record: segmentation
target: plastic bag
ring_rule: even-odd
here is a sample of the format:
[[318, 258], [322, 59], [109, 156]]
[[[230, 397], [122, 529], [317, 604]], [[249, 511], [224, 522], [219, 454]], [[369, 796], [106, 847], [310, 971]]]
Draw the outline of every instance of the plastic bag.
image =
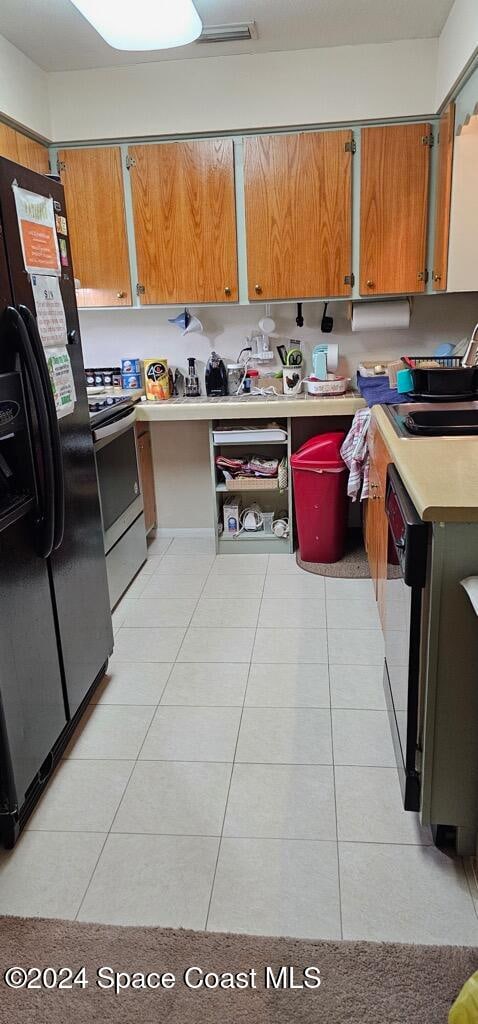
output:
[[448, 1024], [478, 1024], [478, 970], [465, 984], [461, 990], [449, 1013]]

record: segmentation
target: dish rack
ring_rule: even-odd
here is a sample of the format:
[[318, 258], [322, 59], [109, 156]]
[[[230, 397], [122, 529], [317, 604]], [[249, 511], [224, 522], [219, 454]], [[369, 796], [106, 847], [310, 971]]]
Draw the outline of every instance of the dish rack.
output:
[[476, 391], [478, 383], [478, 371], [476, 367], [464, 367], [460, 356], [410, 356], [410, 369], [413, 379], [413, 396], [428, 399], [456, 400], [473, 396]]
[[439, 365], [433, 367], [429, 367], [430, 369], [449, 368], [453, 368], [462, 367], [462, 356], [435, 356], [431, 355], [423, 356], [416, 356], [412, 355], [408, 358], [414, 363], [416, 368], [420, 368], [420, 365], [424, 363], [430, 363], [432, 362]]
[[[293, 553], [293, 516], [292, 479], [290, 467], [291, 443], [291, 419], [280, 420], [279, 426], [283, 431], [283, 437], [278, 441], [276, 429], [274, 439], [268, 440], [263, 429], [264, 423], [251, 421], [249, 429], [242, 429], [225, 440], [223, 431], [219, 434], [221, 425], [211, 420], [209, 426], [210, 460], [216, 544], [216, 553]], [[220, 528], [223, 520], [222, 508], [225, 496], [235, 492], [242, 494], [243, 507], [257, 502], [277, 515], [287, 509], [289, 524], [289, 537], [279, 537], [261, 530], [254, 532], [243, 532], [237, 537], [222, 532]], [[279, 491], [278, 478], [238, 477], [226, 481], [218, 480], [216, 457], [223, 450], [231, 452], [232, 447], [235, 455], [247, 455], [254, 454], [281, 459], [285, 457], [287, 465], [287, 487]], [[261, 440], [257, 439], [261, 427]], [[215, 441], [215, 434], [222, 439]], [[264, 495], [261, 502], [260, 494]]]

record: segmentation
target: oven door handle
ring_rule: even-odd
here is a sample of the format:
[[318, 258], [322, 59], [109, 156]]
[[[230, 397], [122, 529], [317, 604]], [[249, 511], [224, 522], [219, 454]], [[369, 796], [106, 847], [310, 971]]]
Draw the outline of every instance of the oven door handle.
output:
[[112, 423], [94, 428], [93, 433], [93, 437], [94, 441], [101, 441], [107, 438], [111, 438], [111, 439], [124, 433], [134, 424], [136, 417], [136, 410], [134, 410], [120, 420], [116, 420]]

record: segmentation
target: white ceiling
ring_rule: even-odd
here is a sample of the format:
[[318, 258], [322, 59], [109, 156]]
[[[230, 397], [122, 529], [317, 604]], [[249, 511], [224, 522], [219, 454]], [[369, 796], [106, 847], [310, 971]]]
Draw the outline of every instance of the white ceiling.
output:
[[69, 0], [0, 0], [0, 33], [44, 69], [49, 71], [81, 69], [173, 59], [253, 52], [275, 51], [348, 44], [385, 42], [400, 39], [438, 37], [454, 0], [194, 0], [204, 25], [211, 25], [256, 20], [259, 39], [246, 42], [214, 44], [192, 44], [171, 50], [136, 52], [117, 51], [109, 47], [82, 16]]

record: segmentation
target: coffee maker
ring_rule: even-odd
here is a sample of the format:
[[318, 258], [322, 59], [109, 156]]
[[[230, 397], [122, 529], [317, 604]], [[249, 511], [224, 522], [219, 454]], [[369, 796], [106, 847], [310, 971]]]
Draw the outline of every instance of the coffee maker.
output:
[[223, 361], [217, 353], [213, 351], [208, 361], [205, 372], [205, 383], [207, 395], [216, 397], [227, 395], [228, 391], [227, 376], [226, 369]]

